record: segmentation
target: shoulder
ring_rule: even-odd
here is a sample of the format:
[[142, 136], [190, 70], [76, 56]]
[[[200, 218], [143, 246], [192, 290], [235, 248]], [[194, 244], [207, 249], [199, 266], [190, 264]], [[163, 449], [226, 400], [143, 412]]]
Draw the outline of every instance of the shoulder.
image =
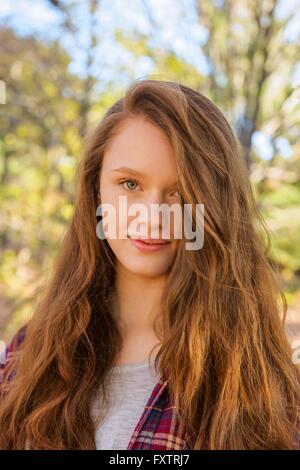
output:
[[15, 333], [10, 341], [6, 346], [4, 351], [1, 356], [0, 365], [0, 384], [1, 384], [8, 372], [10, 363], [11, 363], [12, 359], [16, 358], [20, 352], [20, 348], [25, 339], [26, 335], [27, 327], [27, 323], [20, 328]]

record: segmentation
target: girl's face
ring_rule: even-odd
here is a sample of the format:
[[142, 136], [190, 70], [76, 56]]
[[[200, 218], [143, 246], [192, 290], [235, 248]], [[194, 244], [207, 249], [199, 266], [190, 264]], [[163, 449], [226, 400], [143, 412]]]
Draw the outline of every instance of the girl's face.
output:
[[[112, 205], [116, 211], [116, 239], [107, 232], [108, 225], [103, 223], [107, 241], [116, 256], [117, 260], [126, 269], [137, 274], [152, 277], [164, 275], [172, 265], [177, 248], [179, 240], [174, 238], [174, 217], [171, 211], [169, 216], [165, 217], [160, 213], [159, 217], [151, 217], [151, 204], [164, 204], [166, 208], [173, 204], [180, 204], [180, 195], [177, 189], [177, 172], [174, 152], [170, 142], [162, 130], [140, 116], [127, 120], [122, 123], [117, 133], [112, 139], [105, 151], [100, 177], [100, 198], [99, 203]], [[159, 246], [142, 242], [134, 242], [133, 239], [150, 238], [154, 241], [161, 242], [166, 239], [170, 241]], [[136, 203], [142, 204], [145, 210], [128, 215], [129, 207]], [[127, 209], [119, 207], [120, 201], [119, 196], [126, 196]], [[104, 218], [108, 221], [105, 210], [103, 212]], [[122, 239], [119, 234], [126, 237]]]

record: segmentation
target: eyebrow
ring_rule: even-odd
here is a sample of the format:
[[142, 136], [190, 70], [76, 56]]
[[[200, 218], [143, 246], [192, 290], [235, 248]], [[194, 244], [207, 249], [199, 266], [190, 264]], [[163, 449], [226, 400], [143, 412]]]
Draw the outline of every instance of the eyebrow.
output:
[[128, 167], [123, 166], [118, 168], [112, 169], [113, 172], [117, 172], [130, 173], [133, 175], [139, 176], [140, 177], [144, 177], [144, 174], [138, 171]]

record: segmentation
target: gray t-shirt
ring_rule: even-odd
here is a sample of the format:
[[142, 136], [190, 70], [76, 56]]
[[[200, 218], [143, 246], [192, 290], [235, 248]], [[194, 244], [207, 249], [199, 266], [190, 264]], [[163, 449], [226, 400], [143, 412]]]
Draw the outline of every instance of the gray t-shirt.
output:
[[[104, 419], [97, 428], [95, 437], [97, 450], [108, 450], [113, 449], [122, 450], [127, 449], [130, 439], [154, 387], [160, 378], [154, 368], [154, 357], [150, 362], [150, 368], [148, 360], [137, 363], [130, 363], [114, 366], [111, 372], [111, 379], [109, 391], [109, 403], [105, 413]], [[100, 400], [96, 399], [92, 402], [91, 409], [92, 416], [98, 413], [100, 404]]]

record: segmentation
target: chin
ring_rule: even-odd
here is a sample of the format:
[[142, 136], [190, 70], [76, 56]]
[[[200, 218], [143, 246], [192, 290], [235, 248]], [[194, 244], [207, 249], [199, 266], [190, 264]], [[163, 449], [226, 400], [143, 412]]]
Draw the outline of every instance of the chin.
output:
[[153, 278], [154, 277], [159, 277], [165, 275], [168, 271], [168, 264], [160, 263], [153, 263], [142, 261], [144, 262], [138, 262], [134, 263], [134, 262], [125, 264], [125, 268], [129, 271], [137, 275], [149, 277]]

